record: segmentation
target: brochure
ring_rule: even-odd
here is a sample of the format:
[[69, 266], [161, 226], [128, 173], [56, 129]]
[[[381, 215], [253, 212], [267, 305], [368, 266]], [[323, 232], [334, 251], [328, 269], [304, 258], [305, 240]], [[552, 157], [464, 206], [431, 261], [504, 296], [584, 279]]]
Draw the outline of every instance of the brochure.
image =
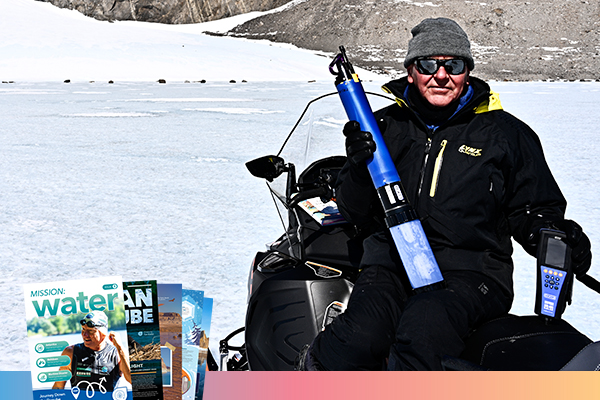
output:
[[163, 384], [163, 396], [165, 400], [182, 400], [182, 284], [163, 284], [159, 283], [157, 286], [158, 292], [160, 333], [161, 343], [162, 370]]
[[199, 343], [198, 366], [196, 391], [195, 396], [195, 400], [202, 400], [204, 391], [204, 385], [206, 372], [208, 368], [207, 363], [209, 347], [209, 343], [211, 320], [212, 315], [213, 299], [205, 297], [203, 305], [202, 328], [202, 334]]
[[124, 301], [126, 317], [132, 384], [133, 399], [163, 400], [163, 392], [160, 341], [157, 283], [155, 280], [124, 282]]
[[132, 399], [132, 393], [123, 291], [122, 278], [115, 276], [24, 285], [27, 328], [30, 353], [33, 399], [77, 399], [81, 396], [87, 399], [104, 399], [119, 400]]
[[198, 364], [198, 358], [200, 347], [200, 341], [203, 335], [202, 328], [203, 307], [204, 299], [204, 292], [202, 291], [183, 289], [182, 317], [183, 345], [183, 366], [182, 389], [183, 400], [194, 400], [196, 391]]
[[338, 224], [346, 222], [340, 212], [336, 203], [333, 199], [326, 202], [324, 202], [318, 197], [309, 199], [298, 202], [298, 205], [316, 221], [321, 225], [325, 226]]

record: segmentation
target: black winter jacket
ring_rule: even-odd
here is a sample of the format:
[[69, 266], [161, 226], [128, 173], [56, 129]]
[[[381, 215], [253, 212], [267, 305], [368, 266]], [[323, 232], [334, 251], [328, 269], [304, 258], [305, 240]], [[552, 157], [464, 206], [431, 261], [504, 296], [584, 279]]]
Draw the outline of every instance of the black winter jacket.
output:
[[[383, 128], [382, 133], [410, 201], [416, 209], [442, 272], [457, 270], [471, 270], [487, 275], [497, 282], [509, 295], [513, 294], [512, 274], [513, 270], [511, 236], [533, 255], [536, 247], [527, 241], [534, 219], [538, 218], [551, 220], [562, 219], [566, 208], [566, 202], [546, 163], [538, 137], [527, 125], [502, 109], [497, 94], [493, 93], [485, 82], [471, 76], [470, 83], [475, 91], [471, 100], [457, 113], [433, 132], [410, 107], [404, 95], [408, 82], [406, 78], [393, 81], [384, 86], [384, 90], [396, 96], [397, 103], [375, 113]], [[340, 174], [336, 194], [341, 211], [347, 219], [359, 225], [383, 220], [383, 212], [365, 166], [357, 167], [347, 163]], [[398, 268], [399, 258], [383, 224], [379, 223], [377, 232], [364, 242], [365, 253], [362, 260], [363, 266], [378, 264]]]

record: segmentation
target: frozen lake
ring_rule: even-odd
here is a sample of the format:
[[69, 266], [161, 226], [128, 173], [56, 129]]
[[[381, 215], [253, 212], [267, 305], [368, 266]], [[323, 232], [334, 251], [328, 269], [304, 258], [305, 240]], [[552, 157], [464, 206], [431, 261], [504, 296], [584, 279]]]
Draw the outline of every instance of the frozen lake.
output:
[[[0, 334], [5, 349], [1, 370], [29, 370], [22, 286], [27, 283], [116, 275], [128, 280], [155, 279], [164, 283], [182, 283], [186, 288], [206, 291], [204, 296], [214, 298], [210, 348], [215, 351], [221, 338], [244, 323], [248, 269], [255, 252], [278, 237], [282, 231], [264, 183], [247, 173], [243, 163], [259, 156], [276, 153], [309, 99], [334, 90], [332, 82], [320, 83], [279, 82], [237, 83], [82, 83], [0, 84], [0, 249], [1, 319], [5, 327]], [[500, 93], [504, 108], [527, 122], [540, 136], [549, 164], [570, 204], [566, 216], [579, 222], [589, 236], [596, 255], [600, 246], [600, 208], [597, 201], [597, 175], [600, 169], [598, 140], [600, 83], [492, 83], [492, 89]], [[600, 320], [596, 317], [600, 296], [576, 282], [573, 305], [566, 310], [565, 318], [593, 340], [600, 340]], [[515, 254], [516, 274], [515, 314], [532, 314], [534, 302], [535, 261], [518, 248]], [[315, 106], [314, 125], [331, 131], [331, 142], [320, 146], [328, 152], [343, 153], [343, 108], [335, 96]], [[366, 83], [367, 90], [379, 92], [379, 83]], [[594, 277], [600, 280], [600, 266], [592, 267]], [[322, 120], [316, 114], [328, 114]]]

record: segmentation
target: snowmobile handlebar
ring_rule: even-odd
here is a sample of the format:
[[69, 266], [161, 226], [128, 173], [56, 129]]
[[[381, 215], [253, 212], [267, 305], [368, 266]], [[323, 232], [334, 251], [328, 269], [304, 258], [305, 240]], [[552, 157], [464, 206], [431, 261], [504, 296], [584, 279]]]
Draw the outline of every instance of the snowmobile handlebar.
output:
[[302, 201], [313, 198], [317, 197], [330, 199], [333, 195], [332, 189], [328, 186], [324, 186], [314, 189], [307, 190], [299, 193], [290, 200], [287, 205], [290, 209], [296, 206]]
[[593, 277], [587, 274], [583, 275], [576, 275], [576, 279], [592, 290], [600, 294], [600, 282]]

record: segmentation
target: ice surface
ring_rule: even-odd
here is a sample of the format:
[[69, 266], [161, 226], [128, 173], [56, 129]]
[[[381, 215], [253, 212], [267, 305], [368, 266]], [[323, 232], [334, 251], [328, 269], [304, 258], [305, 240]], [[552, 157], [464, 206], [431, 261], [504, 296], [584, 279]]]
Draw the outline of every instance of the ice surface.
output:
[[[261, 43], [199, 35], [200, 26], [166, 27], [156, 24], [99, 22], [34, 0], [10, 0], [1, 15], [0, 80], [16, 79], [16, 84], [0, 84], [0, 295], [3, 351], [1, 370], [27, 370], [29, 366], [22, 289], [24, 283], [73, 279], [95, 276], [122, 275], [126, 280], [151, 279], [205, 291], [205, 296], [215, 298], [210, 346], [214, 353], [220, 339], [244, 323], [248, 269], [255, 253], [279, 236], [281, 228], [265, 184], [247, 173], [244, 162], [263, 155], [276, 153], [308, 100], [335, 89], [327, 72], [328, 59], [303, 51]], [[580, 222], [590, 237], [593, 248], [600, 248], [600, 207], [597, 200], [598, 140], [600, 84], [596, 83], [492, 83], [506, 109], [526, 121], [539, 134], [551, 168], [569, 202], [567, 216]], [[595, 340], [600, 340], [600, 322], [597, 316], [600, 297], [576, 282], [572, 304], [565, 313], [565, 319]], [[329, 129], [331, 136], [311, 143], [323, 155], [339, 154], [344, 113], [338, 100], [333, 97], [315, 109], [325, 117], [310, 115], [313, 129]], [[535, 261], [517, 247], [515, 255], [515, 314], [533, 314], [534, 303]], [[248, 83], [225, 83], [241, 68]], [[208, 84], [182, 82], [196, 77], [209, 79]], [[367, 83], [367, 90], [378, 91], [379, 82]], [[600, 280], [600, 267], [592, 267], [592, 275]], [[202, 65], [207, 74], [189, 74]], [[154, 82], [159, 78], [169, 79], [165, 86]], [[67, 78], [73, 79], [71, 84], [58, 83]], [[305, 121], [299, 129], [311, 127]]]
[[[3, 355], [2, 370], [28, 369], [22, 284], [116, 274], [117, 270], [126, 280], [153, 279], [166, 283], [183, 283], [185, 287], [205, 291], [206, 296], [215, 298], [211, 347], [215, 350], [219, 339], [244, 323], [248, 270], [255, 253], [280, 236], [281, 228], [265, 184], [247, 173], [243, 163], [259, 156], [277, 151], [308, 99], [315, 97], [314, 92], [332, 91], [332, 85], [292, 83], [251, 83], [242, 85], [130, 83], [54, 83], [12, 84], [9, 91], [0, 91], [1, 138], [0, 155], [0, 247], [2, 319], [6, 327], [0, 338], [11, 350]], [[186, 98], [213, 98], [207, 110], [188, 110], [189, 103], [170, 100]], [[142, 92], [154, 101], [136, 102]], [[331, 134], [341, 140], [341, 124]], [[262, 111], [248, 113], [248, 103]], [[228, 111], [214, 113], [211, 108]]]
[[[279, 236], [281, 228], [264, 183], [248, 174], [243, 163], [264, 154], [275, 154], [308, 100], [333, 89], [327, 84], [258, 82], [238, 85], [130, 83], [114, 84], [83, 84], [41, 83], [11, 85], [11, 91], [0, 91], [1, 138], [0, 155], [0, 264], [2, 268], [0, 302], [5, 305], [0, 311], [5, 328], [0, 335], [0, 341], [10, 350], [3, 355], [3, 370], [28, 369], [21, 284], [117, 274], [128, 280], [155, 279], [205, 291], [205, 296], [215, 298], [211, 347], [215, 352], [218, 341], [244, 322], [248, 269], [254, 254]], [[600, 211], [597, 205], [596, 175], [598, 171], [596, 131], [600, 119], [593, 107], [600, 99], [600, 83], [491, 83], [500, 94], [504, 106], [529, 123], [540, 135], [549, 163], [569, 203], [568, 216], [580, 222], [596, 247], [600, 241]], [[573, 305], [566, 310], [565, 318], [595, 340], [600, 340], [600, 323], [596, 315], [600, 297], [576, 282]], [[534, 303], [535, 261], [517, 248], [515, 277], [516, 295], [513, 313], [532, 314]], [[342, 108], [333, 97], [326, 107], [336, 112], [323, 118], [332, 124], [330, 143], [318, 145], [335, 154], [342, 142]], [[211, 107], [232, 110], [226, 113], [187, 109], [188, 103], [169, 100], [190, 96], [245, 100], [238, 102], [213, 100]], [[235, 109], [246, 110], [248, 104], [273, 113], [235, 113]], [[155, 101], [135, 102], [142, 92]], [[595, 268], [592, 274], [600, 279], [600, 269]]]

